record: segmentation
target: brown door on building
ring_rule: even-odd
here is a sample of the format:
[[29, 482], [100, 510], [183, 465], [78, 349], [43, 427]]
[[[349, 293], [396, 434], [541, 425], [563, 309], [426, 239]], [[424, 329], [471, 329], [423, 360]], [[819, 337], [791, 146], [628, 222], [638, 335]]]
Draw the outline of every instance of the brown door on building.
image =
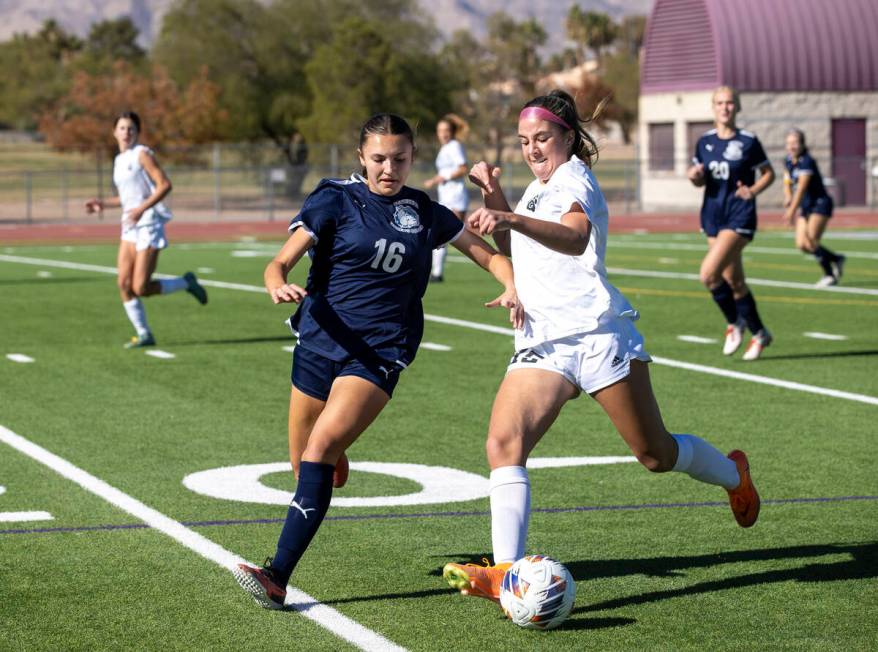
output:
[[866, 123], [865, 119], [854, 118], [832, 119], [831, 149], [832, 153], [832, 175], [843, 190], [844, 203], [848, 205], [866, 205]]

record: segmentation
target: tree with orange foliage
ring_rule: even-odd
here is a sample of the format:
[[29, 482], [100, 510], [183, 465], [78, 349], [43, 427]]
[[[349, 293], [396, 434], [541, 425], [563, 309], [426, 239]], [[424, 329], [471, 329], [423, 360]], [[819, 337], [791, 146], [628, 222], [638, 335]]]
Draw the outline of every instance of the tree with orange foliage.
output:
[[112, 126], [117, 115], [126, 109], [138, 112], [148, 127], [150, 144], [155, 147], [169, 150], [220, 140], [229, 114], [219, 107], [219, 87], [208, 79], [206, 67], [183, 89], [179, 88], [162, 66], [154, 65], [149, 77], [138, 73], [125, 61], [116, 61], [109, 76], [81, 71], [75, 74], [70, 90], [39, 118], [39, 130], [51, 146], [62, 151], [102, 151], [111, 156], [116, 153], [116, 145], [112, 137]]

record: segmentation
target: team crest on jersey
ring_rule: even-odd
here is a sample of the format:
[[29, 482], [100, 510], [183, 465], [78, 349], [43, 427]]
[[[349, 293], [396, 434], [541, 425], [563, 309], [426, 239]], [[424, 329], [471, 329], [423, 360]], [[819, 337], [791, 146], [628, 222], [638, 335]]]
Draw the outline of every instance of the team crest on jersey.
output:
[[730, 161], [737, 161], [743, 159], [743, 142], [737, 140], [733, 140], [728, 143], [724, 152], [722, 157]]
[[394, 207], [391, 226], [399, 231], [407, 233], [418, 233], [423, 230], [423, 226], [420, 222], [419, 215], [417, 209], [418, 205], [416, 201], [409, 199], [403, 199], [394, 203]]
[[535, 211], [542, 197], [542, 193], [535, 196], [529, 201], [527, 205], [527, 209], [532, 212], [536, 212]]

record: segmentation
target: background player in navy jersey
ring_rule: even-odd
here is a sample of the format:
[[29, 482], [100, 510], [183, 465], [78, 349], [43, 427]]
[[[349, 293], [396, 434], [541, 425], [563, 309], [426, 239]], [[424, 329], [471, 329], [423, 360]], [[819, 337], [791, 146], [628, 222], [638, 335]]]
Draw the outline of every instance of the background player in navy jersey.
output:
[[[817, 163], [807, 149], [804, 132], [798, 129], [792, 129], [787, 134], [785, 143], [787, 154], [785, 161], [784, 192], [785, 222], [789, 225], [795, 224], [795, 240], [797, 248], [804, 252], [813, 254], [824, 271], [824, 276], [817, 282], [817, 286], [822, 287], [836, 285], [841, 279], [845, 257], [832, 252], [821, 245], [820, 241], [833, 211], [833, 201], [826, 191]], [[796, 221], [796, 211], [801, 210], [800, 217]]]
[[773, 338], [762, 322], [752, 294], [746, 283], [742, 259], [743, 248], [753, 239], [757, 226], [755, 198], [774, 181], [775, 175], [760, 142], [754, 134], [737, 128], [735, 120], [741, 102], [734, 89], [723, 85], [715, 90], [712, 97], [712, 107], [715, 118], [715, 128], [704, 134], [698, 141], [688, 177], [695, 186], [705, 188], [700, 227], [708, 239], [708, 252], [702, 262], [700, 277], [727, 320], [723, 353], [730, 356], [740, 347], [744, 326], [752, 332], [752, 339], [743, 356], [744, 360], [757, 360]]
[[[265, 608], [283, 607], [288, 579], [320, 525], [329, 505], [333, 487], [343, 484], [347, 465], [345, 451], [378, 415], [390, 399], [400, 373], [414, 360], [423, 333], [423, 310], [421, 300], [429, 280], [432, 250], [451, 241], [459, 250], [496, 277], [505, 288], [501, 296], [484, 305], [510, 308], [510, 321], [519, 329], [524, 315], [518, 303], [510, 261], [465, 227], [450, 210], [431, 200], [426, 193], [405, 186], [415, 151], [412, 130], [402, 117], [385, 113], [370, 117], [361, 130], [358, 154], [366, 177], [355, 175], [348, 181], [323, 180], [307, 199], [289, 228], [291, 236], [265, 271], [265, 285], [274, 303], [301, 303], [290, 323], [300, 336], [294, 352], [289, 419], [290, 456], [298, 481], [274, 557], [261, 568], [242, 564], [233, 571], [239, 583]], [[286, 282], [290, 271], [307, 251], [312, 260], [306, 288]]]

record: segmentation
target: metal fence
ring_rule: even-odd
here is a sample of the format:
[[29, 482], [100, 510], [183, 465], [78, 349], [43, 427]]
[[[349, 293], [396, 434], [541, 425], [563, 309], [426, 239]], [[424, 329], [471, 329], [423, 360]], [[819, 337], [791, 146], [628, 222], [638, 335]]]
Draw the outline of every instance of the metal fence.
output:
[[[304, 163], [291, 165], [279, 148], [271, 144], [255, 144], [226, 144], [157, 152], [160, 162], [173, 183], [174, 189], [166, 200], [176, 219], [189, 221], [288, 220], [300, 207], [305, 195], [324, 177], [345, 177], [361, 168], [351, 148], [332, 145], [310, 147]], [[0, 223], [85, 223], [97, 220], [118, 221], [118, 214], [109, 212], [101, 216], [86, 215], [84, 205], [89, 198], [113, 196], [111, 157], [83, 156], [73, 163], [58, 164], [58, 157], [45, 153], [45, 161], [36, 158], [27, 160], [28, 165], [20, 169], [8, 164], [0, 168]], [[664, 169], [655, 169], [649, 160], [639, 160], [636, 148], [605, 148], [595, 168], [595, 174], [608, 201], [616, 212], [641, 210], [641, 186], [644, 179], [684, 178], [688, 160], [676, 160]], [[504, 150], [503, 185], [510, 201], [517, 201], [533, 177], [514, 146]], [[425, 180], [434, 175], [435, 149], [428, 145], [420, 149], [407, 185], [421, 188]], [[846, 204], [845, 185], [832, 177], [828, 152], [814, 152], [838, 206]], [[862, 169], [873, 208], [878, 200], [878, 160], [863, 159], [857, 165]], [[781, 183], [777, 182], [760, 200], [761, 207], [778, 208], [782, 200]], [[772, 148], [769, 155], [779, 178], [783, 172], [783, 151]], [[481, 153], [474, 148], [469, 152], [471, 160], [478, 160]], [[476, 206], [477, 191], [471, 189], [471, 205]], [[687, 197], [680, 205], [692, 205], [692, 197]]]
[[[310, 146], [305, 163], [291, 165], [279, 148], [271, 144], [218, 145], [157, 152], [157, 157], [174, 185], [166, 201], [177, 220], [287, 220], [294, 214], [307, 194], [323, 177], [346, 177], [361, 169], [352, 148], [335, 145]], [[99, 218], [85, 213], [84, 202], [93, 197], [105, 198], [116, 194], [112, 185], [112, 159], [93, 155], [77, 162], [60, 165], [51, 162], [28, 169], [0, 169], [0, 223], [61, 223], [92, 222], [96, 219], [118, 221], [118, 214], [108, 212]], [[637, 163], [629, 148], [627, 156], [602, 157], [597, 168], [603, 190], [609, 201], [622, 203], [628, 211], [637, 207]], [[517, 200], [534, 177], [514, 150], [510, 150], [509, 162], [503, 162], [503, 185], [511, 201]], [[407, 185], [419, 187], [434, 174], [435, 147], [420, 147]], [[478, 192], [471, 188], [471, 201], [474, 206]], [[477, 161], [479, 152], [470, 151], [470, 158]]]

